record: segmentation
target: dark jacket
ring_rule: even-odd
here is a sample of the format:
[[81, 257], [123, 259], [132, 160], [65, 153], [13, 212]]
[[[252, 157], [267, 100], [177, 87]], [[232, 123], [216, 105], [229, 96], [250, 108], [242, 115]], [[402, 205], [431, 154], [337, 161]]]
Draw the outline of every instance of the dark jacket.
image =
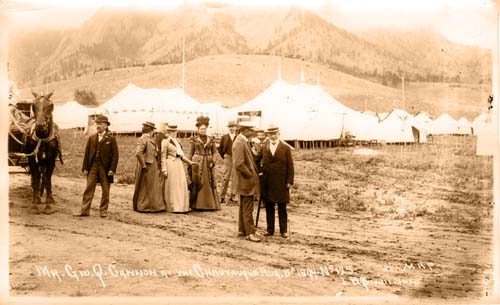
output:
[[271, 154], [270, 143], [266, 142], [263, 148], [262, 165], [263, 163], [263, 185], [262, 190], [264, 199], [271, 202], [288, 203], [290, 199], [289, 189], [286, 187], [287, 183], [293, 186], [294, 178], [294, 167], [290, 147], [280, 142], [279, 143], [275, 152], [274, 156]]
[[259, 178], [253, 155], [249, 144], [240, 133], [235, 139], [233, 147], [233, 165], [235, 169], [232, 183], [234, 183], [236, 194], [247, 196], [259, 196], [260, 192]]
[[[103, 166], [106, 173], [111, 170], [114, 174], [116, 172], [119, 156], [117, 143], [115, 137], [110, 134], [106, 132], [101, 142], [98, 143], [98, 135], [97, 133], [89, 137], [85, 149], [85, 154], [83, 159], [83, 163], [82, 170], [90, 171], [93, 161], [96, 156], [96, 153], [99, 149], [99, 155]], [[113, 184], [113, 176], [108, 176], [108, 182]]]
[[222, 135], [218, 149], [218, 151], [221, 157], [224, 158], [224, 155], [232, 155], [232, 148], [233, 142], [229, 134]]

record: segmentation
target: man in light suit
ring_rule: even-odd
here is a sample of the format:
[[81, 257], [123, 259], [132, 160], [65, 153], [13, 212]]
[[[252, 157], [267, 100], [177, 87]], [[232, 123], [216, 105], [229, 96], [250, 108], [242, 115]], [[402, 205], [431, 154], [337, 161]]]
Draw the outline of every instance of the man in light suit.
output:
[[278, 206], [279, 227], [282, 238], [288, 238], [287, 225], [288, 218], [286, 206], [290, 199], [290, 188], [294, 182], [294, 168], [291, 151], [290, 147], [279, 140], [279, 128], [271, 125], [266, 132], [270, 140], [264, 145], [262, 153], [263, 178], [262, 193], [266, 208], [267, 231], [263, 236], [270, 236], [274, 234], [275, 226], [275, 202]]
[[84, 217], [89, 215], [92, 202], [97, 182], [101, 184], [102, 192], [102, 196], [100, 206], [100, 217], [106, 217], [108, 208], [110, 184], [113, 183], [113, 177], [116, 171], [119, 157], [117, 143], [115, 137], [108, 133], [108, 127], [110, 124], [107, 117], [102, 115], [95, 118], [97, 133], [89, 137], [86, 145], [82, 168], [82, 172], [87, 175], [87, 185], [83, 197], [81, 211], [73, 216]]
[[238, 236], [242, 237], [245, 236], [249, 241], [258, 242], [261, 240], [255, 233], [255, 229], [253, 217], [254, 197], [259, 196], [260, 190], [258, 172], [251, 149], [249, 141], [253, 133], [253, 126], [247, 122], [241, 122], [239, 125], [240, 132], [234, 141], [232, 149], [233, 165], [235, 169], [235, 174], [233, 178], [236, 194], [240, 195], [239, 219], [238, 224]]

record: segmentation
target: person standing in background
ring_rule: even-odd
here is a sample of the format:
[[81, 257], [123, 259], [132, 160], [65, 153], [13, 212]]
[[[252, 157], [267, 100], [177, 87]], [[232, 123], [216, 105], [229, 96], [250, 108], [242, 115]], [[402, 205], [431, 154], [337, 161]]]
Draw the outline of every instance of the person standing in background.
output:
[[[229, 205], [230, 201], [232, 202], [236, 202], [235, 198], [234, 183], [231, 183], [232, 178], [234, 172], [232, 158], [232, 146], [236, 136], [237, 125], [233, 120], [228, 122], [229, 133], [222, 136], [219, 147], [218, 146], [218, 151], [224, 163], [223, 180], [222, 190], [220, 194], [221, 203], [227, 202]], [[228, 186], [231, 184], [231, 187]]]
[[135, 174], [135, 188], [133, 198], [133, 210], [140, 212], [159, 212], [165, 210], [165, 204], [161, 195], [161, 191], [156, 154], [156, 146], [153, 137], [153, 133], [155, 129], [154, 123], [146, 122], [143, 125], [141, 137], [138, 139], [135, 152], [137, 158], [137, 162]]

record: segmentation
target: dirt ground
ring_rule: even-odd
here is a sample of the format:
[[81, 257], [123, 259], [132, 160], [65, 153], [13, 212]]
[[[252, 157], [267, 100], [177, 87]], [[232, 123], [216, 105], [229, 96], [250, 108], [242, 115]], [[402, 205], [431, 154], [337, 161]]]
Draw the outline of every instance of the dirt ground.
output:
[[[29, 176], [21, 174], [10, 175], [10, 279], [11, 295], [18, 296], [350, 296], [374, 296], [436, 299], [477, 299], [485, 297], [492, 290], [492, 236], [491, 175], [482, 175], [491, 163], [456, 151], [452, 162], [444, 160], [423, 160], [413, 157], [422, 153], [416, 148], [402, 156], [398, 146], [387, 150], [381, 149], [381, 157], [355, 156], [352, 149], [295, 153], [297, 174], [289, 211], [291, 238], [284, 239], [277, 235], [256, 244], [236, 237], [238, 205], [223, 205], [221, 211], [207, 212], [140, 214], [132, 211], [133, 185], [114, 184], [111, 189], [111, 199], [108, 218], [100, 219], [97, 208], [101, 190], [97, 188], [90, 218], [74, 218], [71, 214], [79, 209], [85, 184], [84, 177], [54, 176], [53, 182], [56, 212], [50, 215], [30, 213], [31, 193]], [[471, 165], [463, 167], [470, 175], [465, 182], [459, 170], [457, 176], [450, 176], [466, 158]], [[258, 231], [263, 234], [265, 226], [265, 210], [261, 209]], [[438, 162], [441, 167], [427, 166], [424, 162]], [[417, 163], [403, 162], [397, 158], [411, 158]]]

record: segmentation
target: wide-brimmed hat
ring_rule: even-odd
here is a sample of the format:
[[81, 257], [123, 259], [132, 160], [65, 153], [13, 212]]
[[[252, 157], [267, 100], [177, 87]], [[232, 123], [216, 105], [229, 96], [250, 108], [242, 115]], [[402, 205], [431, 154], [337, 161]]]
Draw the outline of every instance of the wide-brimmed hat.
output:
[[166, 130], [170, 132], [175, 131], [177, 131], [177, 125], [169, 125], [171, 124], [168, 125]]
[[232, 120], [230, 120], [227, 125], [227, 127], [233, 127], [237, 126], [236, 122]]
[[97, 124], [102, 123], [106, 123], [109, 127], [110, 123], [108, 119], [107, 116], [102, 115], [98, 115], [95, 119], [95, 123]]
[[143, 126], [148, 127], [154, 130], [155, 128], [156, 130], [155, 124], [151, 122], [145, 122], [144, 121]]
[[196, 121], [196, 127], [200, 127], [200, 126], [204, 125], [208, 127], [209, 125], [210, 118], [205, 116], [200, 116], [196, 119], [197, 123]]
[[158, 129], [157, 127], [157, 131], [163, 133], [167, 132], [167, 125], [169, 124], [165, 123], [160, 123]]
[[238, 123], [238, 128], [241, 130], [250, 129], [254, 129], [255, 127], [253, 123], [249, 121], [242, 121]]
[[271, 133], [276, 133], [280, 131], [279, 127], [278, 127], [274, 125], [270, 125], [266, 131], [266, 133], [270, 134]]

